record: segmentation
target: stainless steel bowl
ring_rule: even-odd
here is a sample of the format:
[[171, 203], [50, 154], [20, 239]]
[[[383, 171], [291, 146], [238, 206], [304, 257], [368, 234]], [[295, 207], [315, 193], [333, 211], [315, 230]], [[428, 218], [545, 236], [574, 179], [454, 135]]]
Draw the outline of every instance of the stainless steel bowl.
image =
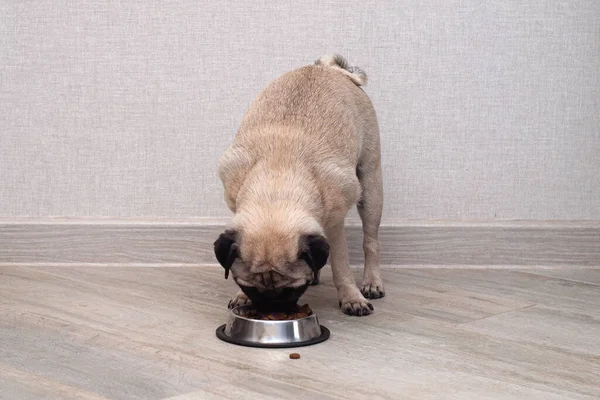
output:
[[329, 339], [330, 333], [328, 329], [320, 325], [317, 316], [314, 312], [310, 315], [304, 318], [293, 320], [257, 320], [246, 318], [240, 315], [240, 311], [250, 308], [247, 306], [235, 307], [230, 312], [227, 324], [220, 326], [216, 332], [218, 338], [227, 342], [240, 345], [254, 347], [268, 347], [272, 348], [295, 347], [305, 346], [319, 343]]

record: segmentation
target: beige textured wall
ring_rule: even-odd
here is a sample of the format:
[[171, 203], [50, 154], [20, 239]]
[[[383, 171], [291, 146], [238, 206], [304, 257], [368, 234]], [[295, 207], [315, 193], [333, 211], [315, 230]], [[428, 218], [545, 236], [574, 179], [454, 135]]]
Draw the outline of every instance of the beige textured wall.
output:
[[228, 215], [214, 169], [217, 159], [229, 142], [249, 102], [267, 82], [288, 69], [309, 63], [325, 52], [339, 51], [370, 74], [367, 90], [376, 105], [382, 127], [386, 194], [385, 219], [600, 219], [600, 0], [542, 1], [503, 0], [309, 1], [88, 1], [65, 2], [0, 0], [0, 216], [47, 216], [188, 217]]

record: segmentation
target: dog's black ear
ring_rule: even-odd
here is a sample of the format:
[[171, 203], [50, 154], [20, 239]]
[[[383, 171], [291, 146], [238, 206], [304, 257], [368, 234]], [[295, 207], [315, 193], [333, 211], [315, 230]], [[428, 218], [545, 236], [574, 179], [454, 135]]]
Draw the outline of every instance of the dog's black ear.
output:
[[225, 270], [225, 279], [228, 278], [230, 269], [238, 255], [239, 246], [236, 242], [237, 236], [237, 232], [233, 230], [227, 230], [219, 236], [217, 240], [214, 243], [214, 249], [215, 255], [218, 261], [223, 267]]
[[315, 280], [318, 280], [317, 273], [326, 263], [329, 255], [329, 245], [325, 237], [321, 235], [306, 235], [301, 238], [300, 253], [300, 258], [304, 260], [313, 271]]

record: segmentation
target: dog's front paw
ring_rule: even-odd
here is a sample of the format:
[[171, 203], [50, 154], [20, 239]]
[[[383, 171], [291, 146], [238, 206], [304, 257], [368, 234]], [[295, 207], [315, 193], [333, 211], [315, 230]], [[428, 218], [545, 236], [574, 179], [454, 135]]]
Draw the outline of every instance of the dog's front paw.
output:
[[385, 290], [383, 284], [380, 279], [376, 281], [363, 281], [363, 284], [361, 288], [361, 292], [366, 299], [377, 299], [385, 297]]
[[359, 292], [357, 288], [354, 288], [349, 295], [344, 295], [340, 297], [339, 305], [344, 313], [348, 315], [355, 316], [364, 316], [368, 315], [372, 313], [374, 309], [370, 302]]
[[237, 293], [229, 302], [228, 305], [229, 310], [238, 306], [251, 305], [251, 302], [245, 294], [240, 290]]

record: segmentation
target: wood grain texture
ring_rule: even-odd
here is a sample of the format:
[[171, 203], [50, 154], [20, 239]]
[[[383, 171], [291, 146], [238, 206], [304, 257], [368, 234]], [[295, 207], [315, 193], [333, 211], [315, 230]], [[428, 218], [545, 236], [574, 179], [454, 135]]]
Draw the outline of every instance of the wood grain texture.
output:
[[[69, 220], [53, 219], [44, 221], [12, 219], [0, 221], [0, 264], [7, 265], [31, 264], [54, 265], [77, 264], [147, 266], [175, 266], [215, 264], [212, 245], [219, 233], [223, 231], [226, 221], [218, 219], [178, 220]], [[508, 267], [512, 266], [558, 268], [568, 267], [573, 268], [600, 267], [600, 223], [584, 222], [546, 223], [542, 222], [435, 223], [385, 224], [381, 227], [382, 264], [388, 266], [465, 267]], [[362, 243], [362, 231], [357, 221], [349, 221], [347, 227], [351, 264], [360, 266], [363, 262]]]
[[576, 270], [568, 269], [536, 269], [532, 270], [524, 271], [530, 273], [549, 277], [560, 278], [566, 281], [578, 282], [596, 285], [600, 285], [600, 274], [596, 273], [596, 271], [587, 269], [580, 269]]
[[[362, 318], [347, 317], [338, 310], [329, 267], [325, 269], [319, 286], [311, 287], [303, 299], [319, 314], [320, 322], [331, 330], [332, 337], [320, 345], [299, 349], [301, 360], [289, 360], [290, 350], [242, 348], [218, 341], [213, 330], [227, 319], [225, 305], [235, 289], [231, 281], [224, 281], [221, 268], [209, 267], [156, 268], [67, 266], [63, 267], [0, 266], [0, 399], [77, 398], [102, 399], [306, 399], [597, 399], [600, 395], [600, 334], [599, 330], [600, 306], [599, 286], [570, 279], [566, 270], [562, 278], [538, 275], [536, 270], [384, 269], [387, 297], [374, 301], [375, 314]], [[587, 279], [598, 279], [600, 269], [586, 270]]]

